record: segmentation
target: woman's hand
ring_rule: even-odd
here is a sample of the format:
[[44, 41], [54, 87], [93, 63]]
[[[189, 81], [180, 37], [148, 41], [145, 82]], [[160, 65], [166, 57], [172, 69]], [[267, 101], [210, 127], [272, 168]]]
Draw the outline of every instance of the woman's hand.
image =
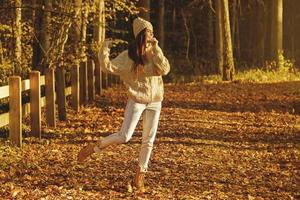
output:
[[152, 46], [158, 45], [158, 41], [154, 36], [151, 41]]
[[148, 50], [146, 52], [146, 56], [149, 60], [150, 59], [154, 56], [155, 52], [154, 50], [157, 46], [158, 44], [158, 40], [154, 37], [152, 38], [150, 38], [152, 39], [148, 41], [148, 44], [150, 44]]

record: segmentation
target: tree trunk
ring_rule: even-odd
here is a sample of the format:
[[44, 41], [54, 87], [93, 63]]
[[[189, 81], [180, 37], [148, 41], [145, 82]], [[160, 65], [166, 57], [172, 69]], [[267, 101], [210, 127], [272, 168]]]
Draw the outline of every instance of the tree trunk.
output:
[[238, 0], [237, 7], [238, 8], [236, 8], [238, 12], [237, 13], [236, 23], [235, 26], [236, 26], [235, 31], [236, 29], [235, 34], [234, 40], [233, 44], [234, 43], [233, 47], [234, 49], [234, 53], [236, 60], [240, 60], [241, 55], [240, 48], [241, 44], [239, 43], [241, 42], [240, 39], [240, 22], [241, 10], [240, 12], [241, 8], [241, 4], [240, 0]]
[[[74, 33], [74, 50], [73, 50], [75, 54], [77, 60], [81, 58], [78, 56], [80, 56], [81, 52], [80, 52], [82, 48], [81, 39], [82, 39], [81, 37], [82, 29], [81, 31], [82, 23], [81, 12], [82, 4], [82, 0], [74, 0], [75, 9], [74, 7], [76, 14], [77, 12], [79, 13], [78, 16], [79, 16], [74, 23], [73, 29]], [[80, 63], [80, 60], [79, 61], [78, 63]]]
[[295, 26], [294, 31], [295, 36], [293, 48], [295, 50], [294, 55], [295, 60], [296, 58], [296, 65], [300, 66], [300, 37], [299, 39], [300, 31], [300, 24], [296, 22], [299, 22], [300, 16], [300, 2], [298, 0], [294, 0], [296, 1], [295, 3], [296, 7], [295, 5], [296, 12], [294, 12], [298, 14], [295, 14], [294, 19], [295, 17]]
[[21, 44], [22, 26], [21, 22], [22, 16], [22, 9], [21, 11], [22, 4], [22, 0], [15, 0], [15, 4], [16, 8], [15, 13], [15, 58], [20, 65], [21, 61], [21, 57], [22, 51]]
[[222, 77], [223, 75], [223, 59], [224, 61], [223, 54], [224, 50], [223, 41], [223, 22], [222, 7], [221, 0], [215, 0], [216, 20], [215, 26], [216, 40], [216, 51], [218, 68], [218, 72]]
[[177, 11], [176, 13], [177, 10], [176, 1], [173, 2], [172, 13], [172, 30], [175, 31], [176, 27], [176, 23], [177, 19], [176, 21]]
[[232, 2], [231, 17], [232, 15], [231, 20], [232, 20], [231, 23], [231, 29], [232, 43], [233, 48], [235, 45], [235, 34], [236, 30], [237, 18], [237, 0], [233, 0]]
[[[105, 10], [104, 0], [97, 0], [96, 2], [97, 12], [98, 14], [94, 21], [93, 36], [94, 41], [97, 45], [101, 46], [99, 45], [104, 41], [105, 35], [105, 17], [104, 8]], [[106, 78], [107, 75], [105, 73], [102, 77], [100, 62], [98, 56], [96, 56], [94, 57], [95, 69], [95, 90], [96, 94], [100, 95], [101, 94], [103, 89], [102, 82], [102, 78]]]
[[257, 37], [260, 37], [256, 35], [256, 34], [258, 26], [257, 15], [257, 10], [253, 2], [253, 7], [251, 7], [251, 8], [248, 15], [247, 14], [247, 19], [246, 24], [248, 25], [249, 29], [246, 34], [248, 34], [248, 38], [246, 47], [244, 48], [248, 49], [247, 54], [247, 63], [251, 65], [255, 65], [257, 57], [256, 52], [257, 54], [256, 48], [257, 50]]
[[[283, 31], [284, 29], [283, 38], [283, 42], [284, 46], [283, 47], [285, 55], [288, 59], [295, 59], [295, 31], [297, 27], [296, 19], [297, 13], [297, 1], [299, 0], [288, 0], [286, 2], [285, 0], [283, 15], [284, 21], [285, 23], [284, 24]], [[290, 12], [285, 12], [288, 11]]]
[[[81, 43], [85, 45], [86, 45], [86, 38], [87, 34], [86, 36], [87, 28], [88, 12], [87, 10], [84, 10], [82, 11], [80, 17], [81, 15]], [[83, 50], [85, 50], [84, 48]], [[83, 53], [85, 53], [84, 51]]]
[[164, 25], [165, 9], [165, 0], [159, 0], [159, 5], [158, 22], [158, 40], [161, 48], [164, 49], [164, 42], [165, 38], [164, 31]]
[[265, 22], [264, 32], [268, 34], [265, 35], [265, 60], [271, 61], [271, 44], [272, 42], [271, 37], [272, 33], [271, 35], [272, 19], [272, 13], [273, 15], [272, 8], [273, 0], [266, 0], [265, 3], [265, 18], [264, 22]]
[[34, 29], [34, 35], [32, 45], [33, 54], [32, 55], [32, 69], [40, 71], [39, 62], [40, 64], [40, 57], [41, 51], [39, 42], [41, 25], [42, 19], [42, 12], [40, 8], [43, 5], [38, 0], [34, 0], [34, 2], [33, 2], [37, 7], [37, 8], [33, 10], [33, 14], [32, 18]]
[[[297, 22], [298, 22], [296, 16], [299, 20], [300, 14], [299, 16], [300, 10], [300, 4], [298, 0], [292, 0], [292, 4], [293, 10], [291, 18], [291, 27], [290, 36], [288, 32], [287, 35], [287, 37], [290, 37], [290, 44], [291, 58], [294, 59], [299, 60], [299, 58], [300, 57], [296, 56], [296, 48], [298, 49], [300, 49], [300, 46], [297, 47], [297, 38], [299, 42], [300, 40], [298, 39], [300, 38], [295, 36], [300, 34], [297, 34], [297, 29], [299, 32], [300, 28], [300, 24], [298, 23], [298, 29], [297, 26]], [[289, 12], [284, 12], [287, 13]], [[298, 13], [298, 17], [297, 15]], [[297, 6], [294, 6], [295, 5]]]
[[231, 31], [232, 43], [233, 53], [238, 60], [240, 59], [240, 46], [239, 25], [240, 21], [238, 20], [241, 18], [240, 15], [240, 0], [233, 0], [232, 3], [231, 10], [232, 14], [230, 15], [232, 20], [231, 23]]
[[277, 35], [276, 38], [276, 44], [277, 54], [276, 56], [277, 60], [277, 64], [279, 67], [284, 63], [281, 63], [281, 58], [283, 55], [283, 0], [277, 0], [276, 12], [277, 26], [276, 31]]
[[[88, 11], [85, 9], [83, 9], [80, 16], [81, 18], [81, 24], [80, 31], [81, 29], [80, 36], [80, 40], [81, 46], [80, 53], [81, 63], [83, 63], [87, 61], [86, 51], [87, 47], [86, 39], [87, 33], [87, 25], [88, 15]], [[80, 6], [83, 8], [83, 5]]]
[[214, 35], [213, 20], [214, 22], [213, 15], [213, 9], [212, 0], [208, 0], [208, 40], [209, 50], [212, 50], [214, 45]]
[[15, 8], [16, 6], [15, 13], [15, 23], [14, 27], [15, 33], [15, 49], [14, 54], [16, 67], [15, 69], [17, 74], [19, 74], [21, 70], [21, 64], [22, 46], [21, 42], [22, 28], [21, 20], [22, 16], [21, 12], [23, 11], [21, 10], [22, 4], [22, 0], [15, 0]]
[[33, 47], [33, 52], [32, 65], [34, 70], [37, 70], [41, 72], [41, 74], [44, 74], [45, 70], [48, 66], [49, 65], [48, 52], [50, 45], [50, 32], [51, 12], [48, 11], [51, 10], [52, 6], [52, 0], [45, 0], [43, 4], [39, 4], [38, 1], [36, 2], [41, 9], [35, 12], [35, 17], [34, 21], [35, 27], [34, 26], [36, 36], [34, 40]]
[[49, 65], [48, 52], [50, 45], [50, 38], [51, 32], [50, 34], [51, 25], [50, 27], [51, 21], [51, 14], [50, 10], [52, 9], [52, 0], [45, 0], [44, 3], [45, 9], [43, 12], [42, 24], [41, 35], [41, 45], [43, 49], [42, 48], [41, 55], [42, 55], [41, 59], [42, 61], [40, 70], [42, 74], [44, 74], [46, 69], [48, 66]]
[[264, 13], [264, 8], [262, 4], [261, 3], [257, 3], [257, 8], [256, 6], [257, 13], [256, 18], [257, 24], [256, 33], [255, 31], [256, 39], [256, 46], [255, 50], [256, 54], [255, 53], [256, 60], [256, 64], [261, 65], [263, 65], [265, 54], [265, 42], [264, 44], [265, 37], [264, 26], [265, 28]]
[[150, 0], [139, 0], [139, 3], [138, 1], [137, 5], [140, 9], [139, 17], [140, 17], [146, 20], [150, 21]]
[[224, 32], [224, 54], [223, 73], [223, 79], [224, 81], [233, 80], [234, 72], [234, 65], [232, 47], [231, 35], [230, 24], [229, 11], [228, 4], [228, 0], [223, 0], [222, 11], [223, 9], [224, 18], [223, 16]]
[[272, 1], [273, 5], [272, 7], [273, 15], [272, 13], [271, 36], [271, 60], [276, 61], [278, 68], [280, 65], [280, 58], [282, 54], [282, 43], [283, 39], [282, 38], [282, 34], [283, 30], [282, 29], [283, 25], [282, 21], [283, 13], [283, 1], [281, 0], [274, 0]]
[[3, 64], [3, 51], [2, 42], [0, 39], [0, 64]]
[[185, 56], [188, 63], [189, 65], [191, 62], [189, 57], [190, 47], [190, 32], [187, 22], [187, 18], [183, 9], [182, 7], [180, 10], [180, 11], [183, 21], [186, 33], [186, 56]]
[[105, 6], [104, 4], [104, 0], [97, 0], [95, 4], [97, 8], [97, 12], [98, 14], [95, 19], [94, 22], [93, 27], [94, 25], [93, 32], [93, 38], [96, 43], [99, 44], [104, 41], [105, 35], [103, 35], [105, 32], [105, 24], [104, 10]]

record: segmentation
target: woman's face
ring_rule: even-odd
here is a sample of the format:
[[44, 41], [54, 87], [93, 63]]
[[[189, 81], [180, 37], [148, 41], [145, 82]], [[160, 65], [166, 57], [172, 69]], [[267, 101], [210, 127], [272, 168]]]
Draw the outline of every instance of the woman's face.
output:
[[148, 42], [152, 42], [153, 38], [153, 31], [149, 29], [146, 29], [145, 36], [146, 34], [146, 41]]

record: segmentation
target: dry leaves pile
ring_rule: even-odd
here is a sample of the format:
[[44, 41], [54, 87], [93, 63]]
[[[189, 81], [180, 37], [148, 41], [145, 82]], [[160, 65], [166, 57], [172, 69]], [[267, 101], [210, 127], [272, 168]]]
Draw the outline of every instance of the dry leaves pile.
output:
[[128, 184], [132, 178], [140, 146], [142, 126], [140, 122], [133, 138], [128, 144], [109, 147], [100, 154], [92, 156], [85, 164], [79, 165], [76, 161], [77, 153], [85, 144], [96, 141], [101, 137], [106, 136], [119, 130], [123, 119], [123, 114], [126, 101], [126, 95], [123, 87], [107, 90], [104, 95], [92, 104], [86, 106], [77, 114], [68, 108], [68, 121], [59, 123], [56, 129], [43, 128], [43, 139], [39, 140], [31, 137], [25, 137], [23, 149], [10, 147], [5, 139], [1, 139], [0, 148], [0, 197], [4, 199], [250, 199], [300, 199], [300, 118], [299, 114], [300, 92], [300, 82], [291, 83], [263, 84], [237, 84], [233, 83], [213, 84], [166, 85], [165, 98], [157, 137], [146, 180], [147, 193], [140, 197], [128, 191]]

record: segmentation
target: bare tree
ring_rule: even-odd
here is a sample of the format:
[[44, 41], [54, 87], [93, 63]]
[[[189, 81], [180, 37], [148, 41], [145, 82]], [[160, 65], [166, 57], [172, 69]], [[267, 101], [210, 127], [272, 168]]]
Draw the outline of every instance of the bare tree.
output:
[[0, 64], [3, 64], [3, 51], [2, 42], [0, 39]]
[[232, 46], [231, 35], [230, 24], [229, 11], [228, 0], [223, 0], [222, 10], [224, 15], [223, 19], [224, 29], [224, 54], [223, 73], [223, 80], [227, 81], [230, 80], [232, 81], [233, 79], [235, 69], [234, 68], [234, 64]]
[[251, 46], [252, 56], [251, 56], [253, 61], [254, 61], [253, 65], [263, 65], [265, 57], [265, 34], [264, 30], [265, 25], [264, 14], [264, 6], [263, 2], [258, 1], [254, 3], [253, 8], [251, 14], [251, 23], [253, 28], [251, 28], [252, 30], [252, 36], [250, 40], [252, 45]]
[[15, 38], [14, 36], [15, 42], [14, 40], [15, 46], [14, 52], [15, 62], [15, 67], [16, 73], [20, 73], [21, 68], [21, 64], [22, 46], [21, 40], [22, 30], [22, 26], [21, 22], [22, 16], [22, 9], [21, 11], [22, 4], [22, 0], [15, 0], [15, 19], [14, 28]]
[[81, 52], [82, 46], [81, 41], [82, 29], [81, 31], [82, 25], [82, 20], [81, 16], [82, 10], [82, 0], [74, 0], [75, 9], [74, 7], [75, 14], [76, 13], [78, 13], [78, 17], [75, 20], [73, 25], [74, 35], [74, 52], [77, 57], [79, 57]]
[[159, 4], [158, 21], [158, 38], [161, 48], [164, 49], [165, 34], [164, 33], [164, 25], [165, 19], [164, 21], [165, 13], [165, 0], [159, 0]]
[[[104, 41], [105, 37], [105, 12], [104, 14], [105, 9], [104, 0], [97, 0], [96, 3], [96, 12], [97, 14], [94, 21], [93, 36], [94, 41], [97, 46], [101, 46], [99, 45]], [[102, 92], [102, 85], [103, 77], [106, 81], [105, 87], [107, 84], [107, 76], [106, 74], [102, 74], [100, 68], [101, 67], [100, 64], [98, 56], [94, 56], [95, 68], [95, 86], [96, 94], [99, 94], [99, 96]]]
[[216, 33], [216, 51], [217, 57], [218, 71], [221, 76], [223, 76], [223, 59], [224, 61], [223, 54], [224, 50], [223, 43], [223, 22], [222, 5], [221, 0], [215, 0], [216, 14], [216, 25], [215, 29]]
[[283, 27], [283, 1], [281, 0], [273, 0], [272, 3], [272, 14], [271, 33], [271, 60], [277, 61], [276, 62], [279, 67], [280, 63], [280, 56], [282, 53], [283, 37], [282, 39]]
[[188, 26], [187, 17], [186, 15], [183, 6], [182, 8], [181, 6], [180, 11], [183, 21], [186, 33], [186, 51], [185, 56], [188, 63], [189, 64], [191, 63], [190, 58], [189, 51], [190, 53], [190, 44], [191, 36], [190, 31]]
[[33, 50], [32, 65], [33, 69], [38, 70], [43, 74], [48, 66], [49, 64], [49, 57], [48, 53], [50, 46], [50, 33], [51, 13], [50, 11], [52, 7], [52, 0], [45, 0], [43, 3], [36, 1], [38, 11], [35, 11], [34, 22], [34, 31], [35, 37], [34, 35]]
[[212, 2], [212, 0], [208, 0], [208, 42], [209, 50], [211, 51], [213, 49], [214, 43], [214, 29], [213, 25], [214, 19], [213, 17], [214, 15], [213, 11], [214, 13]]

